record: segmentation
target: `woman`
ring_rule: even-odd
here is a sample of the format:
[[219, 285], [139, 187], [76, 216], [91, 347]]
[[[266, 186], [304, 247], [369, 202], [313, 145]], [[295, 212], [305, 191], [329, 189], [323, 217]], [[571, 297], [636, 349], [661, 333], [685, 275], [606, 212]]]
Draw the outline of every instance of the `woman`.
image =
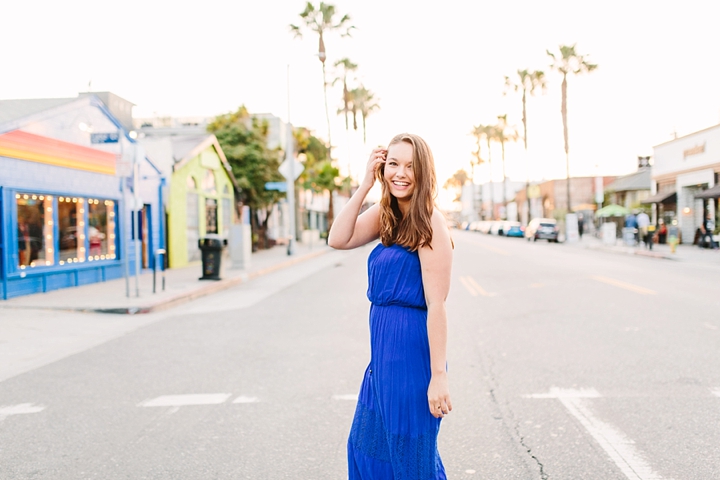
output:
[[[328, 240], [329, 245], [338, 249], [352, 249], [379, 238], [382, 242], [370, 253], [368, 261], [371, 345], [371, 361], [365, 373], [348, 442], [349, 479], [353, 480], [446, 479], [445, 471], [437, 450], [437, 437], [441, 418], [452, 410], [446, 370], [446, 350], [447, 324], [445, 302], [450, 287], [452, 244], [444, 216], [434, 206], [433, 200], [437, 189], [432, 153], [426, 143], [416, 135], [402, 134], [393, 138], [387, 148], [376, 148], [371, 154], [362, 184], [334, 221]], [[380, 202], [358, 216], [365, 198], [377, 178], [382, 184], [382, 197]]]

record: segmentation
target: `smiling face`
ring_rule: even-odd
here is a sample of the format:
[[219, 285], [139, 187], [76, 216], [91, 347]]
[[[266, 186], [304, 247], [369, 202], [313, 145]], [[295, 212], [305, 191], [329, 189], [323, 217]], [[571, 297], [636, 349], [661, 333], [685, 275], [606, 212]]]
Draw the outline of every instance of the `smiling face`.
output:
[[413, 171], [413, 146], [405, 141], [403, 141], [389, 145], [384, 168], [384, 172], [383, 176], [390, 193], [397, 199], [399, 203], [404, 203], [409, 201], [415, 189], [415, 177]]

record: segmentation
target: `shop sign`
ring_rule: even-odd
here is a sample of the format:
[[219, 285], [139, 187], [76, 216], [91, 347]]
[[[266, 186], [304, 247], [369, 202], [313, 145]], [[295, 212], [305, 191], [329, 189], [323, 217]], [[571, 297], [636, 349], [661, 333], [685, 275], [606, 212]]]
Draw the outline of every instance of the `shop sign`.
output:
[[683, 157], [686, 158], [690, 156], [702, 153], [706, 152], [705, 151], [705, 143], [701, 144], [703, 145], [698, 145], [683, 151]]

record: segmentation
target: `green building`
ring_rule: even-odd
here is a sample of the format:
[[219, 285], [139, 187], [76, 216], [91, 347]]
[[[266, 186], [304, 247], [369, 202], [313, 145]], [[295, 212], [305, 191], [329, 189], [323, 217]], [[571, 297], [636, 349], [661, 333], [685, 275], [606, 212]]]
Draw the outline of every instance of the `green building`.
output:
[[236, 219], [235, 198], [237, 183], [232, 174], [231, 168], [215, 136], [211, 134], [180, 134], [175, 133], [167, 135], [159, 134], [138, 139], [146, 151], [148, 158], [164, 172], [169, 181], [165, 188], [166, 221], [169, 268], [183, 267], [201, 261], [201, 253], [198, 247], [198, 241], [209, 234], [216, 234], [223, 238], [227, 239], [231, 225]]

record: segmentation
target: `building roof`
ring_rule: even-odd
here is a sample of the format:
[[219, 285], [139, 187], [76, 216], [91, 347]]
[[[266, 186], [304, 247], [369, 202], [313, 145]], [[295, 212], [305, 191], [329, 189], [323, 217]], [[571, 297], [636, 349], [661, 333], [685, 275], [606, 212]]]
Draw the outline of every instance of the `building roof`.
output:
[[0, 100], [0, 124], [16, 120], [35, 114], [66, 104], [77, 101], [77, 97], [73, 98], [60, 98], [38, 99], [20, 99]]
[[619, 177], [613, 182], [605, 187], [605, 191], [618, 192], [628, 191], [647, 190], [651, 189], [651, 167], [645, 167], [638, 170], [638, 171], [631, 174]]

